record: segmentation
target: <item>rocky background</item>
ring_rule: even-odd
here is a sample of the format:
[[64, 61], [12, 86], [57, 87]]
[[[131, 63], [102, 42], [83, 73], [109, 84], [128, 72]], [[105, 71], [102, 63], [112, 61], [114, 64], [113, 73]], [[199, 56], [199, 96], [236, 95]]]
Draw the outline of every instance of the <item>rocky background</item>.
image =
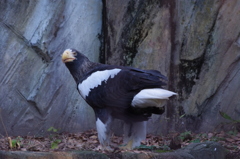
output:
[[9, 135], [44, 135], [49, 127], [54, 127], [63, 132], [77, 132], [95, 128], [94, 113], [81, 98], [78, 93], [73, 79], [61, 60], [60, 54], [67, 48], [76, 48], [88, 56], [91, 60], [109, 64], [128, 65], [144, 69], [158, 69], [169, 78], [168, 89], [177, 92], [179, 96], [169, 101], [166, 108], [166, 113], [160, 117], [155, 115], [148, 123], [148, 132], [158, 134], [170, 131], [212, 131], [222, 122], [227, 121], [219, 115], [219, 110], [228, 114], [234, 119], [240, 119], [240, 39], [240, 1], [236, 0], [227, 1], [223, 0], [193, 0], [189, 1], [181, 0], [170, 1], [166, 0], [118, 0], [114, 1], [98, 0], [72, 0], [66, 1], [41, 0], [31, 1], [9, 0], [0, 2], [0, 87], [0, 107], [1, 119], [0, 134], [6, 136], [5, 128]]
[[[61, 55], [64, 50], [68, 48], [74, 48], [84, 51], [91, 60], [98, 61], [100, 42], [97, 37], [101, 32], [102, 18], [102, 2], [98, 0], [80, 0], [63, 1], [42, 0], [30, 1], [8, 0], [6, 1], [0, 1], [0, 36], [0, 58], [1, 62], [0, 67], [1, 73], [0, 77], [1, 85], [0, 93], [1, 115], [6, 128], [9, 135], [41, 135], [47, 132], [47, 128], [54, 127], [65, 132], [71, 132], [84, 131], [95, 127], [95, 122], [94, 115], [92, 111], [81, 98], [77, 91], [75, 82], [61, 60]], [[5, 132], [1, 125], [0, 133], [5, 136]]]
[[108, 1], [104, 1], [105, 19], [103, 22], [103, 30], [105, 35], [103, 61], [110, 64], [129, 65], [144, 69], [155, 69], [159, 70], [169, 78], [168, 89], [179, 93], [178, 99], [170, 100], [167, 106], [167, 110], [165, 114], [159, 118], [155, 116], [149, 122], [149, 132], [160, 133], [165, 133], [169, 131], [184, 131], [188, 130], [197, 132], [214, 130], [218, 127], [220, 123], [227, 121], [219, 114], [219, 110], [231, 116], [232, 119], [240, 119], [240, 81], [240, 1], [235, 0], [231, 1], [217, 0], [193, 0], [189, 1], [181, 0], [170, 1], [164, 0], [160, 1], [150, 0], [126, 0], [112, 3]]

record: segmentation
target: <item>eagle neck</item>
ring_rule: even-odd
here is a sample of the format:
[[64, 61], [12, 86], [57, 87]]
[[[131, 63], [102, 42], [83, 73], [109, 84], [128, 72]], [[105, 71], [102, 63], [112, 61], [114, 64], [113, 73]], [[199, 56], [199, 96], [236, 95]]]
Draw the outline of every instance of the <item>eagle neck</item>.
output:
[[67, 66], [74, 79], [76, 83], [80, 83], [78, 82], [83, 78], [85, 74], [91, 70], [97, 65], [98, 65], [98, 63], [94, 63], [90, 61], [86, 58], [86, 59], [80, 61], [76, 63], [71, 63], [68, 65]]

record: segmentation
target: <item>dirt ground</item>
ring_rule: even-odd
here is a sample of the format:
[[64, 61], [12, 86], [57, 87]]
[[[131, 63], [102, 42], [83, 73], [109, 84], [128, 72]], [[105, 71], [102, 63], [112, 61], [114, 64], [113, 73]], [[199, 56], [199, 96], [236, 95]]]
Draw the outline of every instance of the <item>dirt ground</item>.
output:
[[[99, 147], [99, 142], [97, 138], [97, 133], [95, 130], [91, 130], [81, 133], [75, 133], [77, 134], [69, 133], [58, 133], [57, 129], [51, 128], [49, 130], [49, 135], [46, 137], [22, 136], [13, 137], [13, 136], [6, 137], [2, 136], [0, 138], [0, 150], [23, 151], [60, 151], [83, 150], [91, 150], [96, 151], [103, 152]], [[166, 152], [175, 150], [186, 146], [191, 143], [199, 143], [207, 141], [212, 141], [219, 142], [223, 146], [229, 151], [227, 158], [237, 158], [240, 154], [240, 133], [234, 131], [224, 132], [222, 131], [217, 133], [205, 133], [195, 134], [190, 132], [178, 133], [171, 133], [167, 136], [163, 136], [147, 135], [146, 140], [142, 141], [141, 145], [138, 149], [130, 150], [137, 153], [145, 151], [162, 152]], [[117, 153], [115, 152], [127, 151], [117, 148], [123, 144], [123, 139], [124, 138], [112, 135], [111, 139], [112, 143], [112, 152]], [[105, 154], [110, 152], [104, 151]]]

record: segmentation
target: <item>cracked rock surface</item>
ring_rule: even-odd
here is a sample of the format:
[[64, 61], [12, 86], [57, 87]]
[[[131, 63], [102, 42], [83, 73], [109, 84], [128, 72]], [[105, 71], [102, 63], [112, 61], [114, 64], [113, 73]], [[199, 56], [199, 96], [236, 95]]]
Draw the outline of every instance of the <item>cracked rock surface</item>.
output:
[[224, 112], [236, 120], [240, 120], [240, 90], [240, 27], [240, 2], [236, 0], [230, 1], [219, 0], [205, 1], [192, 0], [192, 1], [177, 0], [169, 1], [156, 1], [152, 0], [146, 1], [142, 0], [136, 1], [125, 0], [125, 1], [110, 2], [106, 0], [105, 15], [106, 19], [104, 24], [106, 29], [104, 31], [106, 39], [105, 42], [105, 59], [108, 63], [115, 64], [130, 65], [144, 69], [155, 69], [159, 70], [169, 78], [168, 89], [178, 93], [178, 97], [174, 100], [170, 100], [166, 108], [168, 110], [161, 117], [153, 116], [148, 123], [148, 131], [152, 133], [166, 133], [170, 130], [184, 131], [188, 130], [196, 132], [201, 132], [215, 130], [221, 122], [226, 122], [226, 120], [220, 116], [219, 111]]
[[[94, 116], [92, 110], [81, 99], [76, 89], [75, 83], [70, 74], [61, 61], [61, 53], [68, 48], [74, 48], [84, 51], [91, 60], [98, 61], [98, 54], [100, 43], [97, 37], [101, 30], [101, 2], [96, 0], [84, 1], [72, 0], [74, 1], [55, 1], [47, 0], [25, 1], [22, 2], [11, 0], [10, 1], [0, 1], [0, 68], [1, 72], [0, 77], [0, 106], [3, 122], [9, 135], [42, 135], [52, 126], [66, 132], [74, 132], [84, 131], [94, 127]], [[0, 134], [6, 135], [4, 129], [0, 128]]]
[[[0, 87], [0, 105], [3, 122], [9, 135], [42, 135], [52, 126], [63, 132], [77, 132], [95, 128], [94, 116], [92, 111], [81, 98], [78, 93], [74, 82], [70, 74], [61, 61], [60, 54], [67, 48], [75, 48], [83, 52], [93, 61], [99, 61], [99, 50], [101, 50], [100, 61], [109, 64], [130, 65], [144, 69], [157, 69], [169, 78], [168, 89], [179, 93], [178, 97], [168, 102], [167, 111], [160, 117], [155, 115], [148, 123], [148, 132], [158, 134], [170, 131], [192, 131], [201, 132], [214, 130], [219, 123], [227, 121], [219, 115], [219, 110], [226, 113], [236, 120], [240, 120], [240, 81], [240, 1], [236, 0], [227, 1], [221, 0], [204, 1], [200, 0], [185, 1], [181, 0], [164, 1], [148, 0], [122, 0], [113, 1], [89, 0], [55, 1], [47, 0], [25, 1], [21, 2], [13, 0], [0, 1]], [[120, 124], [115, 124], [115, 130], [119, 131]], [[4, 129], [0, 129], [0, 134], [5, 135]]]

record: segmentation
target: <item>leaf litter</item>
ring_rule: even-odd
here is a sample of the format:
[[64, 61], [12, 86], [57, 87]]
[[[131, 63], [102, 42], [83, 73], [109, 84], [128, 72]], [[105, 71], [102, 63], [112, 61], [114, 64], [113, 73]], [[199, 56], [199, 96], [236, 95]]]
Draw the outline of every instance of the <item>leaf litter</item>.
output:
[[[83, 150], [91, 150], [109, 153], [98, 148], [100, 144], [98, 140], [97, 133], [95, 130], [91, 130], [81, 133], [53, 133], [46, 137], [22, 136], [12, 137], [8, 137], [0, 136], [0, 150], [13, 151], [60, 151]], [[230, 154], [240, 155], [240, 132], [233, 132], [235, 133], [220, 131], [222, 132], [216, 132], [202, 133], [196, 134], [188, 131], [183, 133], [178, 133], [174, 132], [164, 136], [160, 135], [152, 135], [148, 134], [145, 140], [141, 142], [141, 145], [138, 149], [130, 150], [136, 153], [143, 152], [163, 152], [172, 151], [181, 148], [185, 147], [191, 143], [199, 143], [207, 141], [214, 141], [219, 143], [223, 146], [228, 150]], [[120, 152], [127, 151], [115, 147], [123, 144], [123, 138], [118, 136], [112, 135], [111, 140], [113, 147], [114, 152]]]

